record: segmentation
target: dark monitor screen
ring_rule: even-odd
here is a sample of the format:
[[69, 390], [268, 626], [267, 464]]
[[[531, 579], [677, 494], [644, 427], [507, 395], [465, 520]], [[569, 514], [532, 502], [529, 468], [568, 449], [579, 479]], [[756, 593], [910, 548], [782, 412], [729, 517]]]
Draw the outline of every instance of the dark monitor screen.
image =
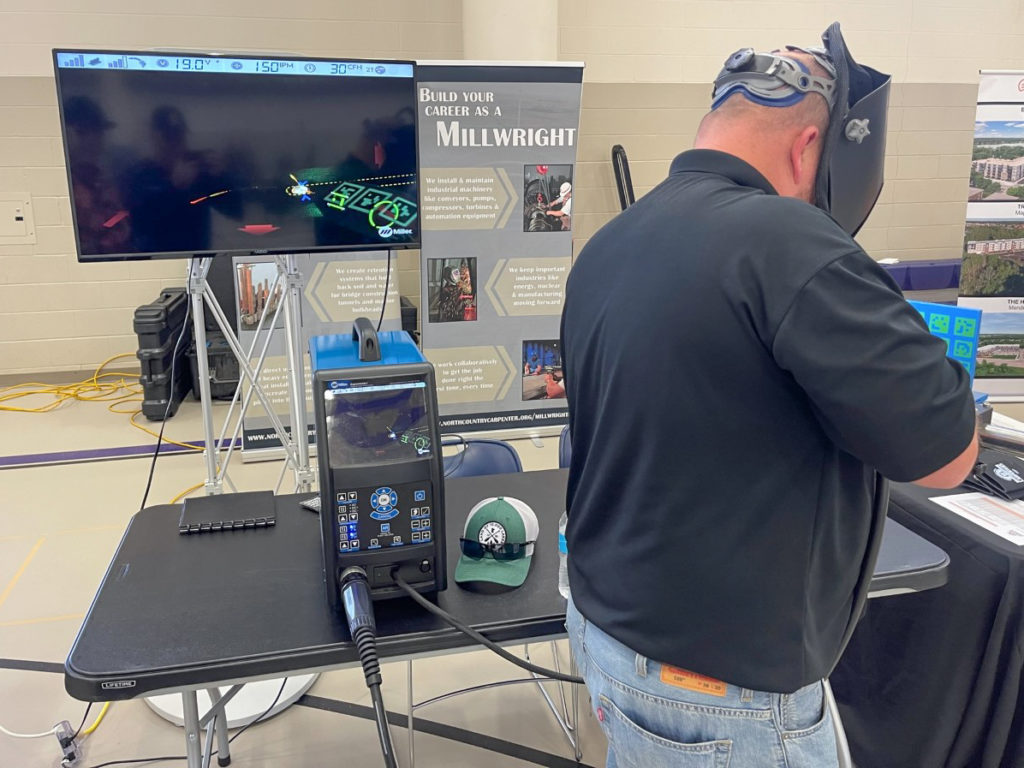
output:
[[54, 51], [54, 62], [79, 257], [81, 261], [223, 253], [255, 253], [408, 247], [419, 243], [418, 178], [414, 70], [411, 62], [204, 56], [124, 52]]
[[413, 381], [353, 386], [351, 382], [333, 381], [323, 392], [329, 465], [334, 468], [395, 463], [423, 458], [432, 454], [426, 393], [426, 381]]

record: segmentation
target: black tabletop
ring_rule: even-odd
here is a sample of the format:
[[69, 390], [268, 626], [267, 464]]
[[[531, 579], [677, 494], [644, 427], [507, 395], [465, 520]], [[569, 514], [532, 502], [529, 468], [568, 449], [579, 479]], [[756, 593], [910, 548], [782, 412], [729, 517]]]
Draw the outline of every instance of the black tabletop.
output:
[[[179, 506], [153, 506], [133, 516], [66, 662], [65, 686], [70, 694], [82, 700], [116, 700], [148, 693], [341, 665], [359, 660], [343, 618], [328, 611], [322, 576], [319, 526], [315, 515], [298, 506], [299, 496], [278, 496], [276, 527], [184, 536], [178, 533]], [[447, 480], [446, 488], [449, 588], [437, 596], [438, 605], [498, 641], [526, 640], [564, 633], [565, 602], [557, 592], [557, 521], [564, 507], [565, 470], [544, 471]], [[452, 579], [464, 515], [479, 499], [495, 495], [516, 496], [531, 506], [538, 516], [540, 532], [528, 579], [520, 588], [500, 594], [484, 594], [461, 589]], [[421, 653], [469, 645], [470, 641], [404, 597], [375, 604], [381, 658]], [[942, 583], [945, 553], [891, 521], [887, 524], [876, 576], [880, 588], [926, 589]]]
[[872, 579], [869, 597], [892, 591], [925, 591], [942, 586], [946, 583], [949, 558], [943, 550], [891, 519], [887, 518], [882, 543]]

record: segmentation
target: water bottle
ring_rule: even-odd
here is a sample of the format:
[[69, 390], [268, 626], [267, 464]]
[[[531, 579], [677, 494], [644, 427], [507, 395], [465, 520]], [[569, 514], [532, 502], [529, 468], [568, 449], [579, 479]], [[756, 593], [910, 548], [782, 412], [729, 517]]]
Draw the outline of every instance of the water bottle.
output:
[[567, 562], [567, 556], [568, 552], [566, 538], [567, 513], [564, 511], [560, 518], [558, 531], [559, 557], [558, 586], [559, 592], [563, 598], [568, 599], [570, 595]]

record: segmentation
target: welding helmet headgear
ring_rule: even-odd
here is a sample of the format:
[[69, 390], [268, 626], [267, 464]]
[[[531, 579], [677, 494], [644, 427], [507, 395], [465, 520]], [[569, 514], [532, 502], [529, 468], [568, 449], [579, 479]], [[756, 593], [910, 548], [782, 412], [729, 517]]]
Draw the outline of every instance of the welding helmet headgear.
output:
[[788, 107], [813, 94], [825, 99], [829, 109], [829, 124], [823, 138], [822, 152], [814, 187], [814, 204], [830, 214], [844, 230], [854, 236], [875, 206], [883, 185], [887, 111], [891, 76], [856, 63], [847, 49], [838, 23], [833, 23], [822, 36], [823, 48], [801, 48], [788, 45], [786, 50], [807, 53], [828, 73], [829, 78], [813, 75], [801, 61], [780, 53], [755, 53], [752, 48], [743, 49], [730, 56], [716, 79], [712, 96], [712, 110], [738, 92], [752, 102], [765, 106]]

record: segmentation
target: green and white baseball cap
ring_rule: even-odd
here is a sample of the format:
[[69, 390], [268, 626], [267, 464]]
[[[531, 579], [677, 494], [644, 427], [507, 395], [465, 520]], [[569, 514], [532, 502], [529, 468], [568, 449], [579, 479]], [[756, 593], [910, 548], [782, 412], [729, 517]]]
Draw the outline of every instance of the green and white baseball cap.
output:
[[489, 582], [510, 587], [517, 587], [523, 584], [528, 575], [539, 530], [538, 520], [532, 509], [521, 500], [510, 497], [491, 497], [478, 502], [468, 514], [462, 539], [461, 555], [456, 567], [454, 578], [460, 584], [470, 582]]

